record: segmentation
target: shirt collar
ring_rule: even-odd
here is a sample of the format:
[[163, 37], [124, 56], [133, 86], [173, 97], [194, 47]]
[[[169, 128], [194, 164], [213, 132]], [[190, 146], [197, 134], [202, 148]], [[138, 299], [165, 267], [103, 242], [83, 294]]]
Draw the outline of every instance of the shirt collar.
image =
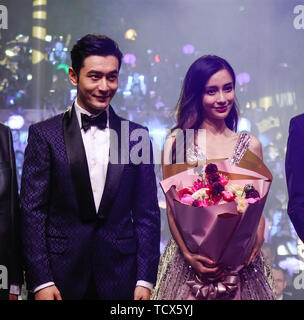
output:
[[[103, 111], [102, 111], [96, 115], [94, 115], [89, 112], [83, 108], [78, 104], [77, 97], [76, 98], [74, 102], [74, 103], [76, 114], [80, 128], [82, 127], [81, 117], [81, 113], [85, 114], [91, 117], [95, 117], [99, 115], [99, 114], [103, 112]], [[107, 127], [109, 127], [109, 105], [108, 105], [105, 110], [106, 113], [107, 111]]]

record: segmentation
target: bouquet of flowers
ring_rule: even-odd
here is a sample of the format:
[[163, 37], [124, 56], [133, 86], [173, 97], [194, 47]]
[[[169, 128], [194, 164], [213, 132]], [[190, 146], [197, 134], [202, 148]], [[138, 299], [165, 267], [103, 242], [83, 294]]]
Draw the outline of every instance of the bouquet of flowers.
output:
[[219, 205], [235, 201], [237, 205], [237, 211], [243, 214], [246, 210], [248, 205], [260, 200], [260, 195], [253, 185], [248, 185], [242, 186], [234, 183], [230, 183], [228, 177], [218, 172], [217, 164], [209, 163], [198, 179], [194, 181], [192, 185], [177, 191], [179, 198], [182, 203], [196, 207], [206, 207], [215, 205]]
[[234, 166], [227, 160], [210, 163], [204, 167], [198, 167], [178, 173], [160, 182], [162, 188], [175, 220], [177, 226], [189, 250], [194, 253], [201, 254], [211, 259], [217, 264], [224, 264], [229, 272], [221, 279], [214, 283], [209, 283], [197, 277], [195, 281], [189, 281], [189, 285], [196, 298], [207, 299], [212, 299], [224, 297], [234, 298], [239, 291], [237, 274], [249, 257], [252, 250], [258, 225], [260, 220], [272, 179], [271, 173], [259, 158], [247, 150], [238, 166]]

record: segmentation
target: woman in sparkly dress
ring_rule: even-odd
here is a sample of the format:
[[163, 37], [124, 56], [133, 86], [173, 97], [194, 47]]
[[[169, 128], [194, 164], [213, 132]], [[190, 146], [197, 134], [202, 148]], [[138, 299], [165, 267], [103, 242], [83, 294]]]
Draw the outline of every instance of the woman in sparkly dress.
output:
[[[237, 134], [238, 113], [235, 96], [235, 74], [229, 63], [220, 57], [207, 55], [197, 59], [191, 66], [186, 74], [177, 107], [177, 123], [165, 142], [163, 158], [164, 163], [180, 163], [181, 156], [185, 156], [187, 162], [182, 165], [183, 169], [194, 166], [209, 159], [230, 159], [232, 164], [237, 165], [247, 149], [262, 159], [262, 147], [260, 142], [254, 137], [246, 133]], [[172, 213], [167, 205], [168, 221], [172, 237], [169, 241], [162, 255], [159, 266], [157, 283], [152, 293], [152, 298], [157, 300], [166, 299], [174, 300], [193, 299], [187, 281], [193, 280], [197, 275], [210, 281], [220, 278], [224, 269], [223, 265], [215, 265], [209, 258], [190, 252], [186, 246], [174, 220]], [[270, 285], [271, 273], [264, 261], [260, 250], [264, 240], [264, 232], [265, 220], [262, 214], [255, 238], [254, 246], [245, 267], [239, 272], [240, 298], [247, 300], [263, 300], [274, 299], [274, 295]], [[180, 143], [179, 134], [192, 131], [186, 129], [192, 129], [194, 140], [189, 144], [186, 138]], [[164, 179], [177, 172], [171, 169], [175, 165], [163, 166]], [[200, 139], [198, 132], [203, 132]]]

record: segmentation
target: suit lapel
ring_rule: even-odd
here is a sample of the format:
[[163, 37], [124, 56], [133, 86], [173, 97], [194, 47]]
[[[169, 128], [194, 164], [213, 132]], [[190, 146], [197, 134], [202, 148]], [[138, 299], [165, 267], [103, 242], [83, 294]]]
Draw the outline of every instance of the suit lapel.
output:
[[63, 117], [63, 131], [67, 155], [70, 167], [72, 180], [79, 208], [79, 213], [83, 222], [88, 222], [96, 220], [96, 212], [90, 179], [86, 156], [79, 125], [74, 106], [74, 104], [70, 109], [66, 111]]
[[109, 125], [111, 130], [116, 132], [116, 136], [110, 135], [110, 152], [114, 152], [118, 157], [117, 162], [113, 163], [109, 162], [107, 172], [105, 185], [104, 190], [98, 212], [98, 217], [101, 219], [105, 219], [109, 213], [109, 212], [117, 194], [119, 188], [121, 176], [124, 168], [124, 166], [121, 162], [121, 120], [115, 113], [111, 106], [109, 106]]

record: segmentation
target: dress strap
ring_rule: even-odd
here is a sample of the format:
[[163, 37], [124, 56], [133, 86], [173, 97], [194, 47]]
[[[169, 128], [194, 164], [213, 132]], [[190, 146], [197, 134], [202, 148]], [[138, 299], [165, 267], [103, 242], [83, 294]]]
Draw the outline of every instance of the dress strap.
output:
[[239, 163], [247, 149], [249, 148], [250, 140], [250, 135], [246, 132], [241, 132], [239, 135], [239, 137], [236, 146], [235, 146], [231, 160], [231, 164], [233, 165], [237, 165]]

